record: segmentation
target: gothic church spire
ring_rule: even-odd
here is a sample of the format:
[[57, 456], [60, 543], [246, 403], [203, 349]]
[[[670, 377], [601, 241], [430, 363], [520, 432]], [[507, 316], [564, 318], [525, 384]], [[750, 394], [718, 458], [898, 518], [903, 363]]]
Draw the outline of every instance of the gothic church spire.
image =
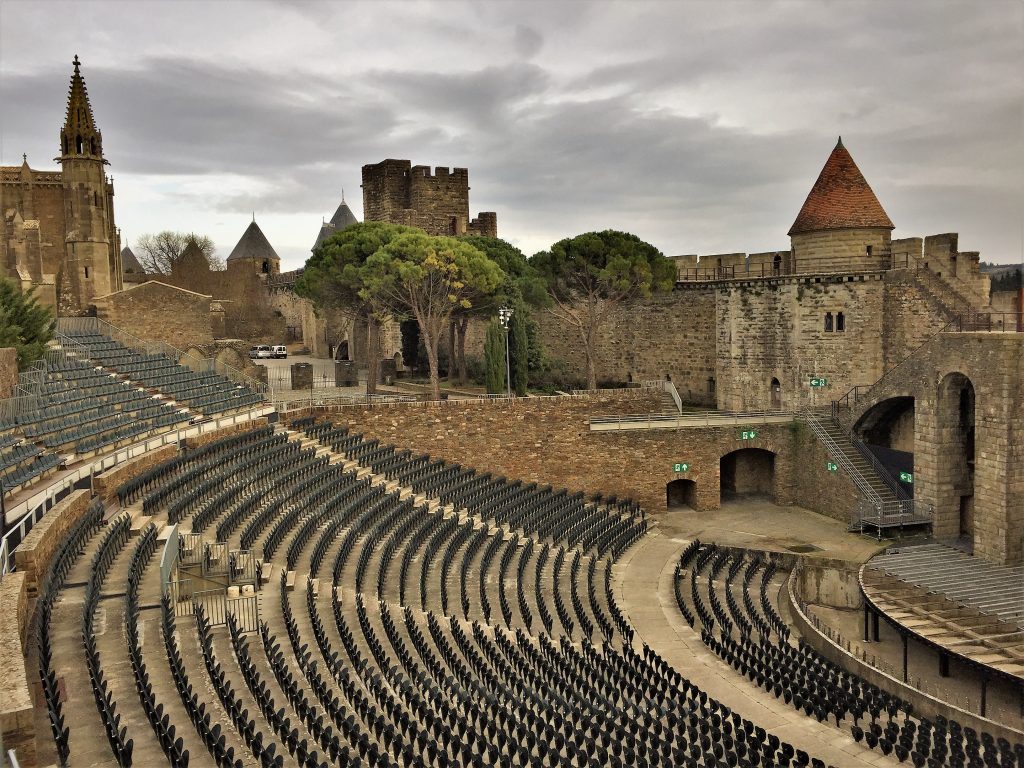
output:
[[103, 160], [101, 132], [96, 126], [85, 82], [80, 71], [80, 62], [76, 54], [73, 62], [74, 68], [70, 83], [65, 123], [61, 132], [61, 158], [84, 157]]

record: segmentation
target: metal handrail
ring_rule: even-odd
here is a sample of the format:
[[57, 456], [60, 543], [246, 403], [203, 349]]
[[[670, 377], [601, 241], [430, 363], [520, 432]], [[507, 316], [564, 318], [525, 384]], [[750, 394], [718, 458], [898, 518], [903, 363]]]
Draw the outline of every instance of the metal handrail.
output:
[[902, 360], [887, 371], [878, 379], [870, 385], [856, 385], [841, 397], [833, 402], [833, 412], [838, 413], [839, 408], [848, 407], [857, 403], [861, 398], [861, 391], [867, 393], [875, 389], [891, 378], [897, 371], [902, 371], [904, 366], [915, 357], [917, 353], [928, 345], [941, 334], [946, 332], [957, 323], [956, 318], [946, 324], [935, 334], [931, 336], [915, 348]]
[[894, 494], [897, 500], [906, 500], [911, 498], [902, 487], [899, 482], [894, 479], [891, 474], [864, 443], [843, 424], [841, 424], [846, 432], [848, 438], [853, 446], [863, 458], [870, 462], [876, 474]]
[[972, 312], [959, 314], [954, 322], [956, 326], [955, 332], [1011, 332], [1015, 333], [1024, 332], [1024, 312]]
[[801, 415], [796, 411], [780, 410], [738, 411], [706, 410], [702, 411], [682, 412], [678, 415], [659, 413], [626, 414], [607, 416], [593, 416], [588, 419], [590, 424], [636, 423], [647, 422], [675, 422], [679, 421], [691, 424], [702, 420], [707, 426], [715, 426], [727, 421], [738, 423], [749, 423], [758, 418], [787, 418], [795, 420]]
[[804, 419], [818, 439], [825, 445], [827, 450], [836, 462], [853, 481], [859, 490], [870, 502], [876, 508], [880, 509], [884, 500], [879, 496], [860, 472], [852, 463], [843, 451], [827, 432], [824, 427], [812, 413], [806, 413]]

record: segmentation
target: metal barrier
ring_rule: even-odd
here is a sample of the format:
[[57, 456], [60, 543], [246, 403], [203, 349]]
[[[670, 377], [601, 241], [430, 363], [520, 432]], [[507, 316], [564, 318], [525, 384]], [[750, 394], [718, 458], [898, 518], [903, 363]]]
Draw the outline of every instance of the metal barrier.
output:
[[959, 315], [953, 323], [946, 327], [946, 332], [1000, 332], [1017, 333], [1024, 332], [1024, 312], [973, 312]]
[[38, 520], [75, 487], [86, 487], [91, 484], [92, 477], [128, 460], [165, 445], [176, 444], [185, 439], [221, 429], [227, 426], [244, 423], [273, 412], [273, 408], [268, 405], [248, 411], [169, 431], [101, 456], [86, 461], [39, 490], [26, 500], [5, 508], [6, 517], [16, 521], [0, 541], [0, 576], [14, 569], [14, 551], [25, 535]]
[[177, 524], [174, 524], [169, 527], [168, 533], [161, 556], [160, 565], [160, 573], [161, 593], [166, 594], [172, 580], [172, 576], [177, 567], [179, 555], [180, 547], [178, 528]]
[[245, 632], [254, 632], [259, 630], [260, 617], [259, 600], [257, 595], [241, 595], [237, 597], [230, 597], [224, 589], [193, 591], [191, 587], [191, 580], [186, 579], [173, 583], [177, 585], [172, 589], [172, 603], [176, 616], [194, 616], [196, 605], [202, 605], [211, 626], [219, 626], [226, 625], [228, 615], [234, 615], [241, 629]]
[[201, 546], [203, 537], [199, 534], [185, 533], [180, 535], [179, 544], [179, 560], [182, 565], [201, 565], [203, 562], [204, 552]]
[[7, 424], [14, 425], [19, 418], [43, 407], [44, 403], [42, 399], [36, 395], [24, 395], [0, 400], [0, 425]]
[[590, 431], [618, 431], [648, 429], [671, 429], [709, 427], [740, 426], [789, 423], [798, 419], [798, 413], [788, 411], [760, 411], [740, 412], [718, 411], [702, 411], [700, 412], [686, 412], [678, 415], [666, 414], [632, 414], [609, 416], [596, 416], [589, 419]]

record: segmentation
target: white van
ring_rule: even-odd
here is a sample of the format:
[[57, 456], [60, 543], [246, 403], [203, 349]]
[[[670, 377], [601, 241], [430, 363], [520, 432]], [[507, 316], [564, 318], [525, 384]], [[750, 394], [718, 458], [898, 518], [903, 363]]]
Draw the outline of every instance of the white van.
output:
[[249, 357], [252, 359], [267, 359], [273, 357], [273, 353], [270, 346], [266, 345], [253, 345], [249, 352]]
[[271, 348], [272, 356], [277, 359], [287, 359], [287, 350], [286, 346], [282, 345], [276, 345]]

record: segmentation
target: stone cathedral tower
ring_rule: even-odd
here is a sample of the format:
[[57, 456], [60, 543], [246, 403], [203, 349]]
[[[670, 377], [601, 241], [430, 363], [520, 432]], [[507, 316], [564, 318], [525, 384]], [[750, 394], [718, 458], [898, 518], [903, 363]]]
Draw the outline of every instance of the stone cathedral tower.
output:
[[70, 84], [65, 121], [59, 136], [61, 171], [31, 169], [25, 156], [20, 166], [0, 167], [0, 276], [13, 280], [24, 290], [35, 289], [41, 303], [54, 307], [62, 315], [86, 312], [94, 298], [122, 289], [123, 285], [119, 238], [114, 222], [112, 181], [106, 176], [101, 133], [96, 125], [77, 55]]
[[[80, 72], [80, 63], [76, 55], [70, 87], [65, 123], [60, 134], [62, 175], [66, 227], [65, 238], [65, 258], [58, 284], [59, 310], [73, 312], [86, 308], [94, 298], [122, 289], [120, 250], [113, 214], [113, 185], [106, 175], [101, 133], [96, 125], [84, 80]], [[71, 295], [66, 295], [69, 286]]]

